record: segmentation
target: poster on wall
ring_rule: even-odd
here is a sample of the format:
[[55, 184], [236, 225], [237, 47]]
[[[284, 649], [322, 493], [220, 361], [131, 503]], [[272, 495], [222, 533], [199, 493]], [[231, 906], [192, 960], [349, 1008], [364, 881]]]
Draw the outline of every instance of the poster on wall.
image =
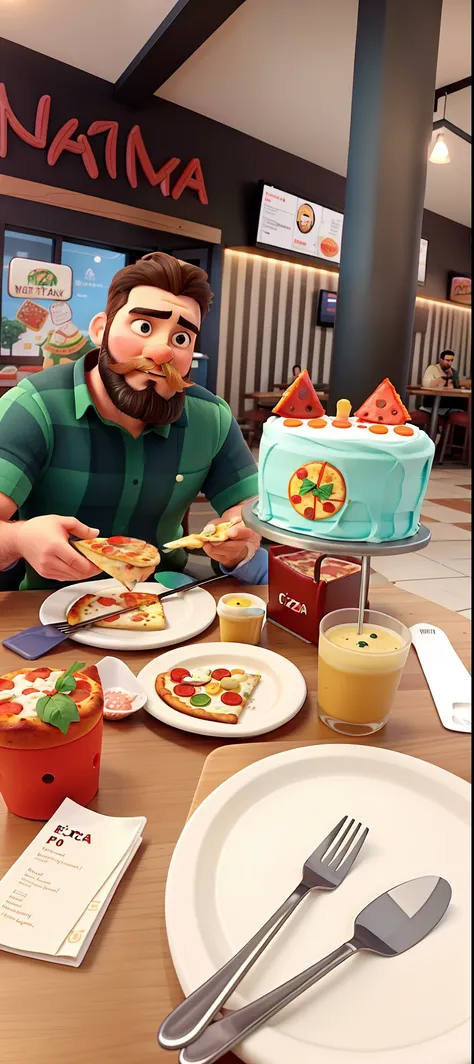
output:
[[[335, 264], [340, 264], [343, 225], [344, 215], [309, 200], [305, 200], [268, 185], [263, 186], [256, 243], [329, 261]], [[418, 270], [418, 284], [425, 284], [428, 241], [423, 238], [420, 242], [420, 252]]]
[[453, 273], [449, 274], [448, 300], [464, 306], [471, 306], [471, 278], [464, 275], [457, 275]]
[[74, 360], [87, 352], [93, 346], [73, 322], [73, 314], [69, 302], [73, 292], [73, 271], [69, 265], [18, 256], [9, 261], [7, 292], [13, 302], [14, 318], [8, 318], [2, 314], [2, 356], [6, 350], [11, 357], [28, 359], [42, 357], [44, 368], [64, 362]]

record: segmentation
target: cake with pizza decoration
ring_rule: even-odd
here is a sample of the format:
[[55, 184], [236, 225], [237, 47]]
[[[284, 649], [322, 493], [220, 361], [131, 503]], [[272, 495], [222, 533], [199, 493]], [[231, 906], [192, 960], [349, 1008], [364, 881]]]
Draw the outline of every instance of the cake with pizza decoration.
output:
[[279, 528], [322, 539], [381, 542], [411, 537], [418, 531], [421, 506], [428, 482], [435, 449], [431, 438], [416, 426], [408, 423], [411, 416], [387, 377], [351, 417], [351, 403], [346, 399], [339, 400], [335, 418], [325, 414], [308, 374], [305, 369], [283, 394], [263, 428], [259, 462], [259, 518]]

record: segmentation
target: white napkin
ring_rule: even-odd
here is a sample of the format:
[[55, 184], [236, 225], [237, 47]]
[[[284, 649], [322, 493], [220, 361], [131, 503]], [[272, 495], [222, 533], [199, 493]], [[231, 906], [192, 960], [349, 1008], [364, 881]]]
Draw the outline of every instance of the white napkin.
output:
[[48, 822], [41, 829], [23, 853], [0, 881], [0, 949], [30, 957], [78, 966], [81, 962], [121, 879], [141, 843], [146, 818], [106, 817], [66, 799]]
[[447, 729], [467, 733], [471, 733], [471, 677], [445, 633], [429, 623], [423, 622], [411, 627], [412, 640], [443, 726]]

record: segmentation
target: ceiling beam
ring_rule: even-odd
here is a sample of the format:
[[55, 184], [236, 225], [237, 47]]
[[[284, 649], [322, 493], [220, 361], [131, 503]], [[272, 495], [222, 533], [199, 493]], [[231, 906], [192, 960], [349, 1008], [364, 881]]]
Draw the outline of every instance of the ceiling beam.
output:
[[178, 0], [155, 32], [118, 79], [114, 87], [114, 95], [123, 102], [137, 107], [147, 101], [165, 82], [242, 4], [245, 0]]
[[434, 104], [434, 112], [438, 111], [437, 110], [439, 100], [447, 95], [460, 91], [471, 86], [472, 84], [472, 75], [463, 79], [436, 89], [435, 91]]
[[470, 134], [461, 129], [456, 125], [444, 118], [436, 121], [433, 124], [433, 131], [440, 129], [447, 129], [470, 144], [472, 143], [472, 138]]

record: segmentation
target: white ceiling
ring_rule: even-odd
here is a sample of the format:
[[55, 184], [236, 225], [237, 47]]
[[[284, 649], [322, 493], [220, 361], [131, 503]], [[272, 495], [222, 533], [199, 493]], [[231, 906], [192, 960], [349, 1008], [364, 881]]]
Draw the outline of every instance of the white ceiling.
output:
[[[158, 95], [343, 175], [346, 175], [357, 9], [357, 0], [247, 0], [164, 85]], [[80, 4], [55, 0], [0, 0], [2, 36], [114, 82], [174, 5], [174, 0], [142, 0], [132, 5], [129, 0], [81, 0]], [[470, 226], [470, 145], [449, 133], [446, 137], [452, 162], [447, 166], [428, 165], [425, 207]], [[436, 86], [464, 78], [471, 73], [470, 38], [470, 0], [444, 0]], [[470, 89], [448, 97], [447, 117], [466, 131], [471, 132]]]

